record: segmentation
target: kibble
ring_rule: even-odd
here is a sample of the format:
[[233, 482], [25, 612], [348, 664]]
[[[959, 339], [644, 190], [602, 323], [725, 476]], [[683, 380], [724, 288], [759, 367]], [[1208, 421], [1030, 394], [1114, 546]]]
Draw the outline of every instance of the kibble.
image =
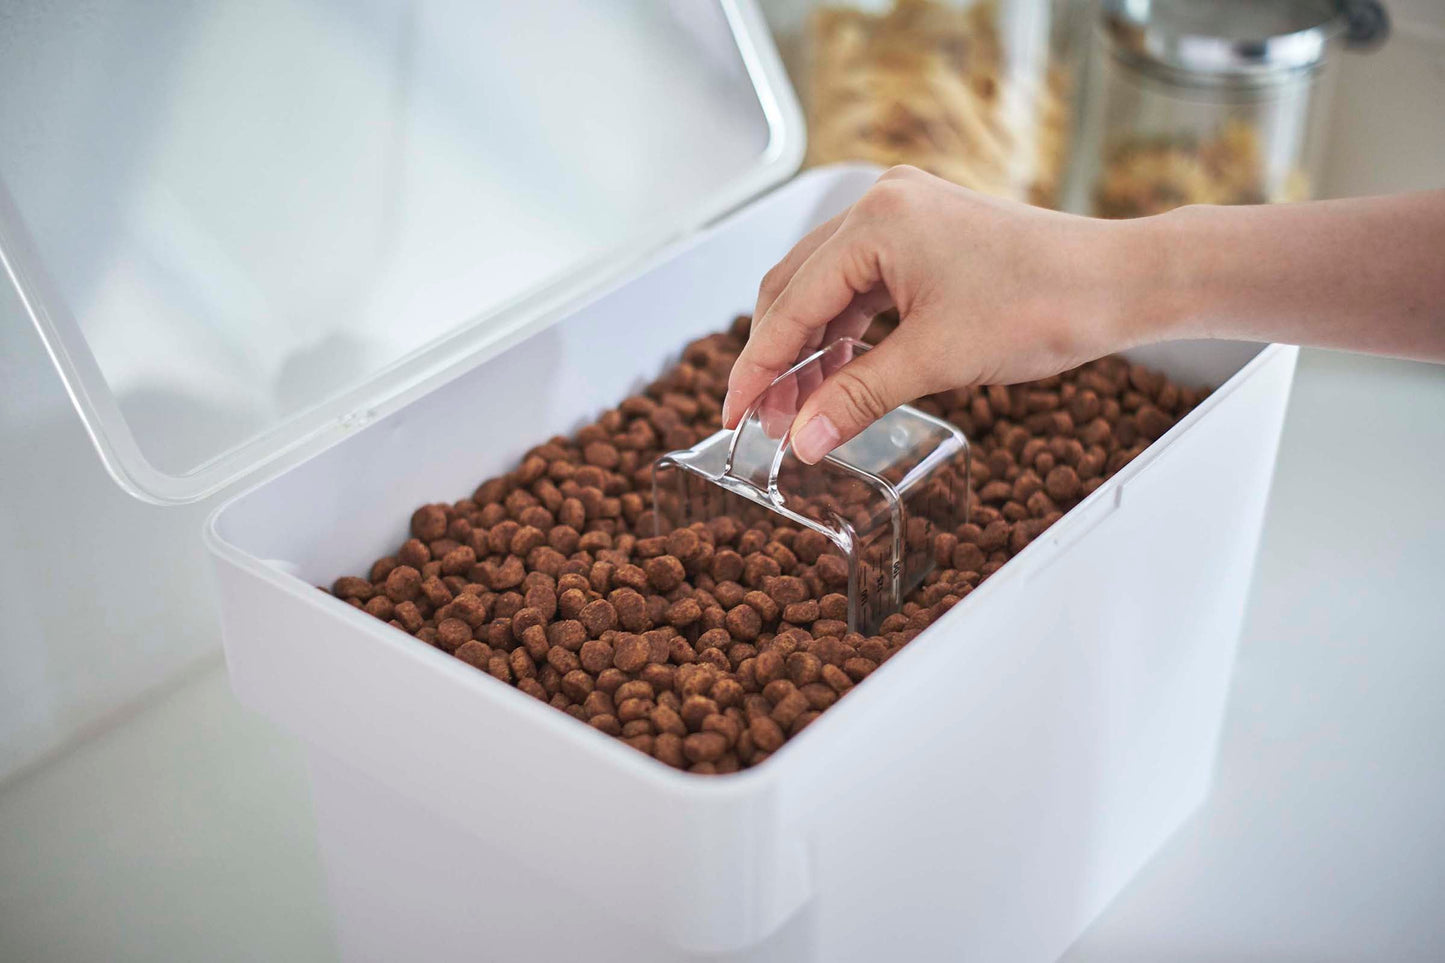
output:
[[619, 670], [626, 673], [637, 672], [648, 662], [651, 649], [649, 642], [641, 635], [629, 634], [620, 641], [616, 646], [613, 659], [614, 666]]
[[683, 581], [686, 575], [685, 567], [679, 559], [671, 555], [663, 555], [648, 559], [644, 567], [648, 583], [657, 592], [668, 592], [678, 587]]
[[569, 438], [557, 437], [529, 451], [515, 471], [479, 484], [469, 499], [421, 506], [412, 514], [406, 539], [370, 567], [367, 577], [342, 576], [329, 587], [332, 595], [670, 765], [696, 773], [728, 773], [763, 762], [945, 612], [1204, 399], [1206, 392], [1173, 384], [1156, 372], [1109, 357], [1035, 384], [951, 390], [919, 401], [920, 406], [961, 426], [974, 449], [970, 521], [929, 542], [938, 568], [871, 639], [847, 631], [849, 566], [821, 533], [726, 515], [658, 537], [652, 508], [651, 465], [659, 455], [718, 430], [720, 395], [748, 330], [742, 318], [731, 331], [694, 341], [674, 370]]

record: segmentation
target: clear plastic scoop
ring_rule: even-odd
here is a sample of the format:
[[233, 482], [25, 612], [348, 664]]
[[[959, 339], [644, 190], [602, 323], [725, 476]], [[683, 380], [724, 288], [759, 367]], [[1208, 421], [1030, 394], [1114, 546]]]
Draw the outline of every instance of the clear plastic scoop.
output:
[[788, 431], [798, 410], [825, 378], [869, 347], [861, 341], [841, 339], [809, 355], [772, 383], [749, 407], [736, 430], [718, 432], [689, 449], [671, 452], [658, 459], [654, 476], [654, 500], [660, 533], [729, 514], [748, 526], [762, 520], [823, 534], [823, 555], [834, 555], [844, 564], [799, 555], [832, 590], [847, 593], [849, 630], [872, 634], [934, 567], [934, 535], [953, 531], [967, 520], [969, 449], [965, 436], [954, 426], [908, 405], [896, 408], [812, 467], [793, 455]]

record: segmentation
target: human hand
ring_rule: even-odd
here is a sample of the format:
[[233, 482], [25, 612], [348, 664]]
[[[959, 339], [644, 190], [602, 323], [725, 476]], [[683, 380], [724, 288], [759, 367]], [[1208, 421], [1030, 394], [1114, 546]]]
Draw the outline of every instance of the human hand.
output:
[[734, 428], [747, 406], [802, 355], [840, 337], [859, 337], [877, 312], [896, 306], [901, 324], [872, 351], [849, 360], [803, 396], [791, 425], [791, 442], [798, 458], [812, 464], [894, 407], [926, 394], [969, 385], [1014, 383], [1048, 376], [1129, 345], [1118, 305], [1147, 257], [1121, 243], [1124, 222], [1097, 221], [1048, 211], [975, 193], [912, 168], [889, 169], [852, 207], [808, 234], [761, 282], [750, 338], [732, 370], [724, 406], [724, 426]]

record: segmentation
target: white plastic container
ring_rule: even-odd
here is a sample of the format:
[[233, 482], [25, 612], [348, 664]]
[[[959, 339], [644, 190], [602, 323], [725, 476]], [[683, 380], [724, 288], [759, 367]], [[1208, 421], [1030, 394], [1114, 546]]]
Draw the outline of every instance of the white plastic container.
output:
[[[506, 469], [537, 439], [571, 429], [653, 376], [682, 345], [748, 307], [757, 278], [804, 232], [864, 192], [875, 171], [839, 167], [807, 173], [655, 260], [570, 316], [218, 510], [208, 532], [221, 592], [228, 664], [238, 697], [313, 745], [317, 811], [343, 945], [353, 959], [678, 959], [689, 953], [795, 960], [908, 959], [1051, 960], [1062, 952], [1205, 795], [1296, 350], [1219, 343], [1171, 346], [1136, 356], [1176, 377], [1223, 387], [774, 757], [754, 770], [714, 779], [678, 773], [311, 587], [376, 557], [401, 538], [410, 509]], [[476, 444], [459, 450], [446, 412], [476, 412]]]
[[[760, 276], [808, 229], [859, 197], [877, 174], [870, 168], [822, 168], [783, 185], [803, 158], [799, 111], [754, 5], [746, 0], [539, 0], [526, 4], [377, 4], [321, 12], [308, 0], [218, 0], [179, 22], [163, 13], [17, 20], [0, 73], [0, 257], [112, 475], [133, 494], [157, 503], [186, 502], [247, 483], [209, 522], [228, 662], [237, 695], [312, 746], [318, 819], [342, 943], [350, 959], [1052, 960], [1068, 945], [1205, 794], [1295, 355], [1292, 348], [1200, 343], [1137, 354], [1178, 378], [1221, 388], [763, 766], [715, 779], [679, 773], [313, 588], [395, 546], [415, 505], [467, 492], [546, 436], [573, 428], [647, 381], [688, 341], [750, 308]], [[55, 52], [129, 52], [143, 34], [147, 57], [65, 57]]]

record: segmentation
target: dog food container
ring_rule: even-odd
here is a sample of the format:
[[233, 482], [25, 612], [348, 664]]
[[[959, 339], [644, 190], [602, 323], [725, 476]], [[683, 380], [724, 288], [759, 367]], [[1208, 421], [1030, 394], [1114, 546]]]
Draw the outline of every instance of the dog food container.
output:
[[847, 564], [848, 630], [875, 635], [883, 619], [901, 608], [904, 599], [934, 567], [933, 538], [967, 521], [969, 449], [961, 430], [908, 404], [898, 407], [811, 467], [799, 461], [790, 448], [789, 429], [805, 401], [827, 376], [870, 347], [847, 337], [811, 353], [782, 375], [748, 407], [735, 431], [721, 430], [691, 448], [662, 456], [654, 476], [654, 504], [663, 533], [726, 514], [748, 521], [761, 517], [811, 529], [826, 537], [827, 550]]
[[415, 505], [467, 492], [552, 434], [569, 431], [653, 378], [685, 343], [751, 308], [759, 279], [802, 234], [863, 194], [878, 169], [841, 165], [792, 176], [803, 156], [801, 116], [754, 6], [729, 2], [374, 5], [356, 9], [285, 3], [27, 17], [0, 64], [0, 251], [108, 466], [132, 492], [161, 503], [228, 490], [202, 534], [214, 560], [227, 665], [238, 698], [306, 743], [337, 938], [347, 960], [1053, 960], [1079, 935], [1206, 794], [1295, 357], [1294, 348], [1226, 343], [1177, 344], [1130, 355], [1213, 394], [760, 767], [712, 778], [675, 771], [315, 588], [396, 546]]
[[862, 161], [882, 165], [911, 164], [977, 190], [1047, 206], [1057, 206], [1071, 140], [1077, 51], [1089, 4], [1080, 0], [819, 0], [788, 19], [786, 35], [798, 37], [795, 69], [808, 116], [810, 164]]
[[1143, 216], [1191, 203], [1238, 204], [1305, 200], [1315, 195], [1335, 70], [1342, 49], [1369, 49], [1382, 42], [1389, 25], [1380, 3], [1336, 0], [1104, 0], [1098, 22], [1079, 145], [1069, 191], [1069, 209], [1109, 217]]

